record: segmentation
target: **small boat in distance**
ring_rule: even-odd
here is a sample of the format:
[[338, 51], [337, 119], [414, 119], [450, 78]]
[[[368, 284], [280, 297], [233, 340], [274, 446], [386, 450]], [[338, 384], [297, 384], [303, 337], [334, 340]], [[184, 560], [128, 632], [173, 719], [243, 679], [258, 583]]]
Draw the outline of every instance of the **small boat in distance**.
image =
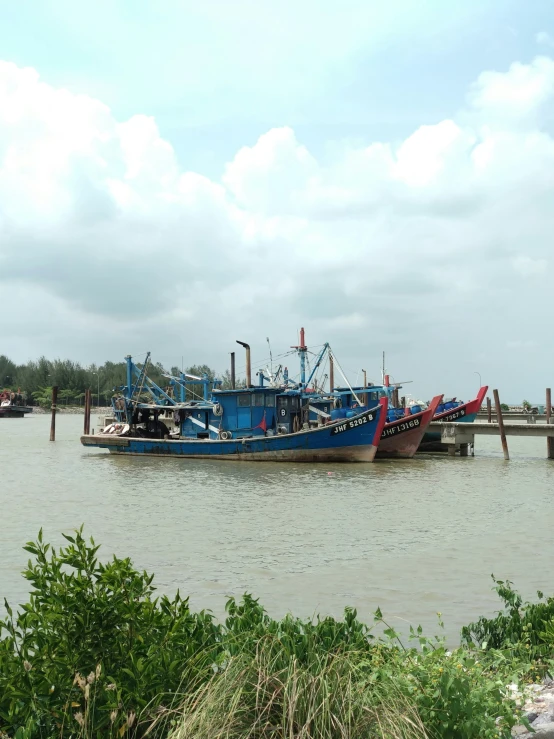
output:
[[[489, 386], [482, 386], [474, 399], [465, 403], [454, 399], [445, 402], [440, 405], [432, 420], [434, 422], [443, 422], [472, 423], [475, 419], [481, 407]], [[440, 431], [428, 430], [424, 435], [418, 451], [446, 451], [447, 447], [441, 443], [441, 435]]]
[[[113, 403], [117, 421], [96, 434], [81, 436], [83, 446], [101, 448], [115, 454], [148, 455], [225, 460], [306, 462], [373, 462], [386, 419], [388, 398], [381, 398], [373, 406], [337, 419], [319, 417], [314, 421], [308, 420], [304, 400], [316, 368], [306, 380], [306, 348], [303, 328], [300, 333], [300, 345], [295, 347], [300, 357], [300, 383], [291, 383], [287, 377], [279, 383], [259, 372], [258, 386], [251, 383], [250, 345], [240, 342], [246, 349], [246, 387], [222, 390], [220, 381], [188, 376], [170, 377], [171, 393], [158, 386], [146, 375], [149, 359], [140, 368], [127, 356], [127, 382]], [[187, 390], [194, 384], [203, 386], [203, 394], [196, 400], [186, 400]], [[171, 431], [166, 423], [168, 412], [172, 417], [175, 428]], [[325, 344], [314, 367], [319, 367], [323, 353], [330, 348]], [[149, 394], [151, 402], [143, 398], [145, 392]]]
[[32, 407], [26, 405], [24, 398], [19, 390], [16, 392], [8, 390], [0, 391], [0, 418], [22, 418], [24, 415], [32, 412]]

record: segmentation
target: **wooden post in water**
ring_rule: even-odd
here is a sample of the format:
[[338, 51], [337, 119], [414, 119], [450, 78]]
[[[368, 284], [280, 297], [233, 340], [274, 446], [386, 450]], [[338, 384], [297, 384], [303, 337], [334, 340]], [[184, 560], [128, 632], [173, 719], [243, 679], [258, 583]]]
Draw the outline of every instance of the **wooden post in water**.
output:
[[84, 427], [84, 434], [87, 435], [90, 433], [90, 424], [91, 402], [91, 390], [86, 388], [85, 395], [85, 404]]
[[486, 401], [487, 403], [487, 419], [488, 423], [492, 423], [492, 405], [490, 397], [487, 397]]
[[92, 405], [93, 401], [92, 394], [92, 390], [90, 387], [88, 390], [88, 404], [87, 427], [87, 433], [90, 434], [91, 432], [91, 428], [90, 424], [91, 420]]
[[52, 394], [51, 417], [50, 440], [51, 442], [55, 441], [55, 430], [56, 418], [57, 404], [58, 390], [58, 386], [54, 386], [52, 389]]
[[498, 389], [493, 390], [499, 429], [503, 451], [504, 457], [505, 460], [509, 460], [509, 454], [503, 421], [503, 418], [501, 406], [499, 398]]
[[231, 388], [234, 389], [236, 388], [235, 365], [235, 352], [231, 352]]
[[88, 395], [88, 391], [89, 390], [85, 389], [84, 406], [84, 415], [83, 430], [83, 434], [85, 434], [86, 436], [87, 430], [87, 417]]
[[[551, 423], [551, 413], [552, 407], [551, 388], [547, 388], [546, 391], [546, 423], [549, 424]], [[554, 459], [554, 437], [547, 437], [547, 459]]]

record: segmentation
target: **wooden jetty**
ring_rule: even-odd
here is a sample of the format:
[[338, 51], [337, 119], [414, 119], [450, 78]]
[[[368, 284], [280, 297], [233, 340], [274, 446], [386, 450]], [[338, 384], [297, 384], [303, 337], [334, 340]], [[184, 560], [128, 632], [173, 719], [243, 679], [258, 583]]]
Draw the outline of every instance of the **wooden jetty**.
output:
[[[531, 413], [511, 412], [506, 411], [502, 412], [503, 421], [518, 421], [524, 423], [543, 423], [548, 422], [547, 419], [546, 413]], [[487, 411], [478, 411], [476, 420], [486, 420], [488, 417]], [[496, 411], [492, 410], [490, 419], [497, 420], [497, 416]]]
[[547, 439], [547, 459], [554, 459], [554, 424], [551, 424], [551, 392], [549, 387], [546, 391], [547, 405], [545, 415], [531, 414], [517, 414], [517, 421], [512, 420], [516, 414], [505, 413], [501, 410], [498, 395], [498, 391], [494, 390], [496, 412], [492, 413], [490, 403], [488, 403], [488, 421], [477, 420], [471, 423], [449, 422], [432, 422], [429, 428], [441, 434], [441, 442], [447, 449], [449, 455], [454, 456], [458, 451], [461, 456], [468, 456], [470, 448], [473, 452], [475, 435], [500, 436], [505, 460], [509, 459], [508, 447], [506, 437], [510, 436], [529, 437], [539, 437]]
[[[430, 424], [430, 429], [441, 432], [441, 443], [448, 446], [448, 453], [452, 455], [459, 451], [462, 456], [467, 456], [469, 447], [474, 444], [475, 435], [500, 435], [500, 428], [498, 422], [489, 422], [476, 421], [470, 424], [464, 423], [444, 423], [434, 422]], [[542, 424], [530, 424], [511, 422], [504, 422], [504, 431], [506, 436], [554, 438], [554, 425]], [[548, 458], [554, 459], [554, 455], [548, 454]]]

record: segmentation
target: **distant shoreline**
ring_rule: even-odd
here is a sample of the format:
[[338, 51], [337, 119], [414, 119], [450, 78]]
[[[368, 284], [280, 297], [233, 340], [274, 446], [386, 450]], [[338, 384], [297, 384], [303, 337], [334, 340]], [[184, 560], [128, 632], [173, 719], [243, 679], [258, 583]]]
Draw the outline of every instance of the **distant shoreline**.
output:
[[[80, 406], [64, 406], [58, 405], [57, 414], [78, 415], [84, 415], [84, 407]], [[113, 411], [112, 407], [95, 407], [97, 406], [91, 408], [91, 415], [111, 415]], [[50, 414], [50, 408], [46, 409], [38, 406], [33, 408], [32, 413], [37, 415]]]

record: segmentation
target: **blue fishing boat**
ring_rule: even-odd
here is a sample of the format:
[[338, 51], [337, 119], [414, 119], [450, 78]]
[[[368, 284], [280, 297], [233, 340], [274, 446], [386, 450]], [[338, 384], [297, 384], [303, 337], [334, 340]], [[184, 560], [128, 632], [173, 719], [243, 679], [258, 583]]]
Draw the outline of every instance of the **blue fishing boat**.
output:
[[[320, 417], [312, 421], [306, 418], [305, 394], [315, 370], [306, 378], [306, 347], [302, 328], [300, 345], [296, 349], [300, 357], [300, 383], [291, 383], [286, 375], [282, 382], [276, 383], [259, 371], [257, 386], [252, 385], [251, 376], [250, 347], [245, 342], [238, 342], [246, 348], [246, 386], [223, 390], [219, 381], [185, 375], [169, 377], [169, 385], [163, 390], [146, 375], [150, 355], [140, 368], [127, 356], [127, 381], [114, 401], [115, 421], [97, 433], [81, 436], [83, 446], [105, 449], [114, 454], [143, 455], [254, 461], [335, 462], [373, 462], [386, 418], [387, 398], [382, 398], [373, 406], [334, 420]], [[195, 400], [188, 397], [193, 386], [202, 386], [202, 395]]]

